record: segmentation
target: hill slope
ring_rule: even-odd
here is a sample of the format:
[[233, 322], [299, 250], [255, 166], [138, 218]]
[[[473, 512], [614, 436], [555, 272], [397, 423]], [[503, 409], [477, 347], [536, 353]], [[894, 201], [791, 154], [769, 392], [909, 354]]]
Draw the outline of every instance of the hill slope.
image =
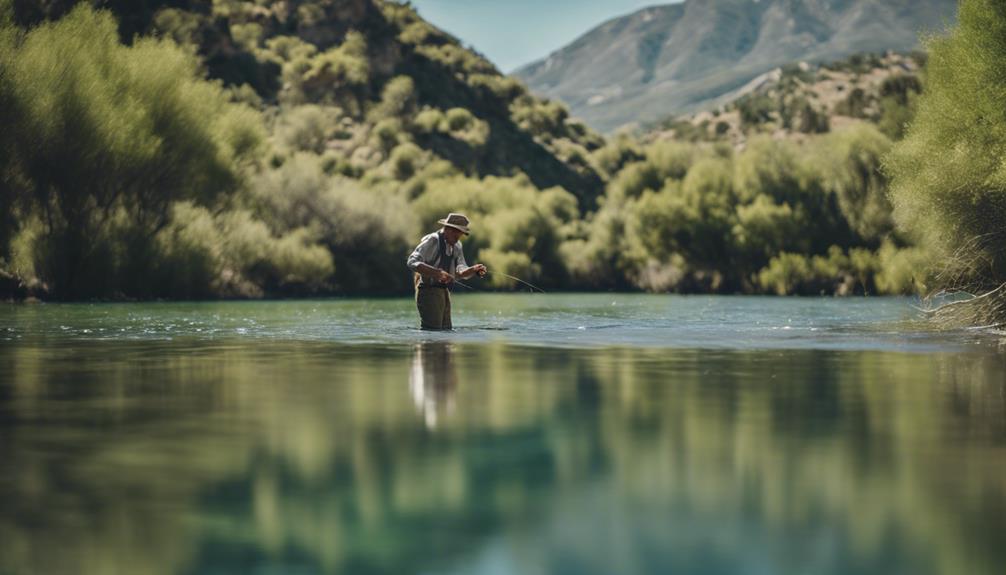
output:
[[956, 0], [688, 0], [681, 4], [652, 7], [606, 22], [545, 59], [523, 67], [515, 73], [536, 93], [561, 100], [571, 107], [573, 114], [597, 129], [608, 132], [624, 125], [652, 121], [662, 116], [698, 110], [763, 73], [796, 60], [811, 62], [833, 61], [854, 53], [912, 49], [917, 46], [920, 32], [941, 30], [954, 19]]
[[[472, 177], [523, 173], [540, 189], [558, 185], [577, 195], [583, 205], [589, 205], [602, 190], [604, 182], [579, 158], [602, 143], [580, 123], [569, 121], [566, 109], [531, 96], [522, 84], [501, 74], [489, 61], [462, 46], [458, 40], [423, 21], [410, 6], [389, 0], [294, 0], [271, 3], [225, 0], [210, 3], [197, 0], [153, 0], [137, 3], [120, 0], [55, 0], [16, 3], [15, 17], [22, 26], [29, 27], [47, 19], [58, 19], [80, 2], [113, 12], [119, 22], [120, 35], [124, 43], [145, 35], [172, 38], [180, 44], [192, 46], [204, 64], [208, 77], [255, 96], [248, 102], [261, 109], [288, 111], [308, 104], [336, 108], [342, 117], [341, 137], [329, 138], [328, 147], [356, 158], [363, 170], [385, 158], [365, 142], [383, 118], [408, 124], [423, 111], [444, 115], [454, 108], [453, 128], [407, 130], [406, 138]], [[405, 106], [391, 114], [381, 103], [391, 82], [395, 79], [411, 81], [411, 85], [399, 83], [397, 95]], [[403, 134], [400, 126], [395, 126], [397, 134], [385, 134], [392, 139]]]

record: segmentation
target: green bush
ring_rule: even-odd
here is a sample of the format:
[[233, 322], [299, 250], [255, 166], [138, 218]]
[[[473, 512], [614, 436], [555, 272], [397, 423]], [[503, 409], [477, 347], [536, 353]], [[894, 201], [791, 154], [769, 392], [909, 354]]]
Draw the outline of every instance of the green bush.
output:
[[476, 74], [494, 74], [498, 73], [492, 64], [472, 52], [452, 43], [446, 43], [439, 45], [421, 45], [416, 47], [416, 52], [442, 65], [452, 71], [463, 75]]
[[201, 15], [189, 11], [173, 8], [165, 8], [158, 11], [155, 15], [152, 23], [154, 32], [165, 37], [170, 38], [180, 45], [198, 46], [200, 28], [206, 23]]
[[778, 202], [797, 204], [805, 194], [805, 185], [795, 146], [791, 142], [773, 140], [764, 136], [751, 139], [744, 151], [739, 154], [735, 162], [735, 178], [734, 187], [742, 201], [751, 201], [760, 196], [766, 196]]
[[631, 287], [629, 279], [638, 265], [626, 238], [626, 223], [633, 200], [625, 202], [608, 202], [588, 218], [584, 237], [571, 237], [560, 246], [560, 253], [574, 284], [581, 287], [596, 289], [623, 289]]
[[273, 51], [285, 50], [290, 59], [283, 66], [283, 80], [288, 85], [285, 90], [284, 101], [293, 104], [308, 102], [336, 105], [353, 114], [361, 114], [367, 97], [370, 78], [370, 61], [368, 57], [366, 40], [362, 34], [354, 31], [348, 33], [341, 44], [320, 53], [301, 42], [291, 41], [281, 44], [271, 42], [266, 45]]
[[[274, 235], [284, 236], [294, 232], [305, 234], [303, 238], [325, 247], [330, 253], [337, 273], [329, 279], [334, 290], [346, 293], [396, 293], [408, 289], [410, 280], [403, 267], [404, 256], [410, 251], [416, 227], [415, 218], [404, 197], [392, 191], [377, 189], [363, 189], [359, 182], [338, 176], [329, 176], [324, 172], [322, 159], [312, 154], [298, 153], [278, 168], [264, 173], [257, 179], [253, 193], [257, 215], [265, 221]], [[316, 261], [318, 255], [304, 256], [308, 262]], [[293, 267], [308, 265], [302, 262]]]
[[[522, 278], [546, 286], [558, 286], [567, 281], [567, 272], [560, 248], [573, 221], [578, 218], [576, 198], [561, 188], [539, 191], [524, 177], [503, 178], [493, 177], [477, 180], [458, 176], [428, 182], [426, 190], [411, 204], [425, 231], [438, 228], [436, 221], [450, 212], [463, 212], [473, 220], [473, 234], [464, 240], [466, 257], [470, 263], [478, 261], [483, 250], [491, 249], [496, 263], [506, 262], [507, 267], [519, 260], [515, 254], [521, 254], [531, 262]], [[494, 284], [502, 287], [509, 284], [504, 283]]]
[[396, 76], [385, 84], [380, 101], [369, 113], [372, 120], [379, 120], [383, 118], [396, 118], [405, 119], [411, 117], [415, 112], [417, 98], [413, 80], [407, 76]]
[[429, 134], [436, 133], [442, 130], [445, 125], [445, 115], [441, 110], [433, 108], [425, 108], [419, 112], [413, 120], [413, 126], [418, 133], [425, 134]]
[[414, 144], [410, 143], [405, 143], [394, 148], [391, 153], [389, 159], [389, 163], [391, 167], [393, 176], [398, 180], [403, 181], [407, 180], [415, 175], [425, 161], [423, 150]]
[[891, 141], [873, 126], [868, 124], [856, 124], [840, 132], [832, 134], [816, 142], [815, 167], [820, 174], [825, 191], [835, 194], [843, 216], [862, 241], [875, 245], [893, 230], [892, 207], [887, 197], [888, 182], [881, 169], [882, 159], [891, 149]]
[[242, 47], [249, 52], [254, 51], [260, 44], [264, 31], [260, 24], [253, 22], [235, 23], [230, 26], [231, 37], [237, 45]]
[[[308, 63], [309, 59], [317, 53], [317, 48], [313, 45], [306, 42], [295, 36], [275, 36], [265, 41], [266, 49], [265, 54], [281, 63], [301, 62], [303, 64]], [[288, 81], [294, 79], [285, 76], [283, 80]], [[288, 70], [284, 68], [284, 72], [291, 71], [294, 69], [292, 68]]]
[[[887, 157], [886, 166], [892, 180], [891, 192], [897, 222], [931, 251], [933, 262], [944, 262], [943, 283], [934, 288], [962, 287], [972, 290], [995, 287], [1006, 281], [1006, 164], [1006, 74], [1006, 6], [993, 0], [965, 0], [959, 4], [958, 24], [949, 36], [930, 39], [926, 91], [919, 97], [917, 114], [905, 137]], [[1001, 322], [1001, 318], [976, 318], [977, 322]]]
[[396, 146], [400, 143], [407, 141], [408, 136], [403, 127], [402, 121], [396, 118], [385, 118], [376, 123], [372, 128], [371, 137], [372, 144], [387, 154]]
[[460, 132], [468, 129], [474, 124], [475, 119], [471, 112], [464, 108], [452, 108], [447, 111], [445, 116], [446, 124], [446, 130], [454, 132]]
[[173, 203], [181, 200], [210, 205], [240, 187], [241, 164], [256, 157], [262, 137], [261, 119], [250, 109], [229, 103], [220, 86], [201, 80], [197, 59], [171, 42], [139, 38], [130, 48], [119, 44], [116, 24], [110, 15], [80, 5], [58, 22], [42, 24], [28, 32], [14, 50], [4, 81], [21, 112], [12, 131], [18, 139], [10, 161], [46, 227], [37, 245], [47, 266], [38, 270], [55, 295], [62, 297], [97, 297], [121, 291], [124, 279], [112, 273], [116, 248], [112, 245], [115, 219], [129, 221], [130, 233], [146, 239], [169, 220]]
[[490, 129], [488, 123], [477, 118], [468, 110], [464, 108], [452, 108], [445, 113], [444, 126], [451, 136], [466, 143], [475, 148], [481, 148], [488, 139]]
[[643, 149], [634, 138], [622, 134], [608, 140], [605, 145], [597, 149], [591, 153], [591, 162], [606, 178], [610, 179], [619, 172], [628, 164], [640, 161], [644, 159]]
[[568, 111], [561, 103], [553, 101], [542, 101], [530, 95], [525, 95], [515, 99], [510, 107], [511, 119], [523, 130], [536, 137], [550, 138], [563, 135], [565, 131], [565, 122], [568, 117]]
[[776, 109], [776, 105], [771, 98], [765, 95], [755, 95], [742, 98], [735, 104], [739, 114], [742, 126], [746, 128], [750, 128], [759, 126], [772, 120]]
[[284, 148], [295, 151], [309, 151], [319, 155], [325, 152], [328, 141], [334, 138], [340, 129], [341, 109], [332, 107], [308, 104], [281, 110], [273, 129], [273, 135], [278, 144]]
[[761, 289], [777, 295], [797, 294], [802, 295], [817, 295], [822, 294], [851, 295], [855, 293], [870, 293], [873, 289], [876, 274], [881, 267], [878, 255], [866, 249], [854, 249], [844, 252], [839, 246], [832, 246], [826, 255], [809, 256], [785, 252], [773, 257], [768, 266], [758, 273], [758, 283]]
[[805, 225], [802, 212], [799, 208], [795, 210], [787, 203], [777, 204], [768, 195], [757, 196], [753, 202], [737, 207], [737, 222], [732, 231], [737, 247], [744, 256], [744, 260], [756, 265], [784, 251], [795, 251], [806, 252], [808, 247], [800, 233]]
[[924, 249], [916, 247], [899, 248], [893, 242], [885, 241], [877, 252], [878, 264], [878, 270], [875, 279], [876, 287], [880, 293], [893, 294], [925, 294], [931, 281], [930, 272], [933, 263], [929, 261], [929, 256]]
[[484, 90], [496, 98], [503, 102], [509, 102], [526, 94], [527, 90], [523, 83], [515, 77], [496, 74], [472, 74], [467, 78], [467, 83], [474, 88]]
[[854, 88], [846, 97], [836, 105], [834, 110], [835, 114], [856, 118], [869, 118], [873, 105], [873, 99], [861, 88]]

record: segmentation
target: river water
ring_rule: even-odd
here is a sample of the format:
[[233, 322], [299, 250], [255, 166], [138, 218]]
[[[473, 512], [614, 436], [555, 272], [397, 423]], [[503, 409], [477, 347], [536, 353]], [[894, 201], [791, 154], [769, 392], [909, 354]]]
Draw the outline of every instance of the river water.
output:
[[389, 300], [0, 306], [0, 574], [70, 573], [635, 574], [650, 573], [749, 574], [1002, 574], [1006, 562], [1006, 335], [979, 331], [938, 332], [920, 320], [910, 300], [602, 295], [460, 294], [455, 294], [455, 333], [422, 333], [409, 300]]

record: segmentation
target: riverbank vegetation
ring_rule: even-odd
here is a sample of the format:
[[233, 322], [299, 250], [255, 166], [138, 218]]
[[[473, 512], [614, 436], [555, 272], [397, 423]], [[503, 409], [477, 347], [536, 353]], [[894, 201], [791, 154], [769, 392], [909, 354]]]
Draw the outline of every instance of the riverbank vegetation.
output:
[[[7, 298], [31, 295], [58, 299], [190, 298], [409, 293], [411, 281], [403, 260], [418, 238], [450, 210], [471, 215], [475, 232], [465, 241], [467, 259], [551, 289], [797, 294], [910, 293], [929, 288], [929, 243], [895, 227], [883, 163], [930, 81], [917, 71], [883, 83], [887, 92], [867, 93], [854, 121], [834, 122], [810, 101], [805, 70], [789, 70], [762, 114], [754, 96], [723, 112], [747, 116], [742, 143], [731, 140], [733, 130], [707, 129], [702, 137], [602, 136], [569, 116], [563, 105], [537, 98], [482, 57], [419, 18], [411, 7], [388, 1], [157, 2], [105, 12], [76, 2], [18, 3], [0, 0], [0, 111], [6, 128], [0, 138], [0, 289]], [[504, 275], [492, 275], [483, 288], [514, 289]], [[853, 73], [857, 61], [822, 73]]]
[[936, 312], [942, 319], [954, 323], [1001, 325], [1006, 319], [1006, 298], [999, 287], [1006, 283], [1006, 5], [989, 0], [969, 0], [960, 4], [958, 26], [950, 36], [929, 40], [930, 62], [926, 93], [919, 99], [917, 120], [912, 124], [905, 139], [895, 147], [886, 166], [893, 178], [892, 194], [896, 219], [939, 264], [936, 275], [939, 288], [987, 294], [969, 303], [958, 302]]

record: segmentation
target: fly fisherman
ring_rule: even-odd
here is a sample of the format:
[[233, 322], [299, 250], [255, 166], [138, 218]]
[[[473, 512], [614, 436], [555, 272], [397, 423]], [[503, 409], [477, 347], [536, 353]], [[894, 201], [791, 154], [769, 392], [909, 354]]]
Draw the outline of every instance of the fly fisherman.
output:
[[415, 272], [416, 303], [420, 316], [422, 329], [445, 330], [452, 329], [450, 289], [456, 278], [466, 279], [476, 274], [483, 276], [488, 272], [482, 263], [467, 267], [460, 240], [460, 236], [469, 234], [469, 219], [461, 214], [452, 213], [437, 222], [443, 227], [438, 232], [430, 233], [423, 238], [407, 260], [407, 266]]

